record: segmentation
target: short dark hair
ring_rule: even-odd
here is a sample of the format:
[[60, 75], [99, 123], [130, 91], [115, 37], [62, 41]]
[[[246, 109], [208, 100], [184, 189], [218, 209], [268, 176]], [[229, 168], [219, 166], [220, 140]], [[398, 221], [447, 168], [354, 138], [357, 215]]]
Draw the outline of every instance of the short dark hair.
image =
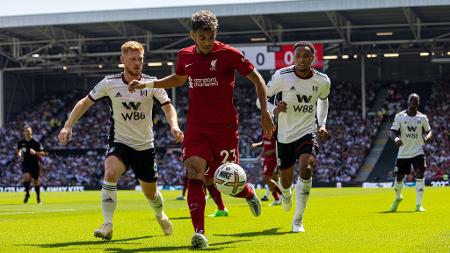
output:
[[202, 10], [192, 15], [191, 24], [192, 22], [192, 28], [194, 32], [198, 29], [209, 30], [216, 30], [218, 27], [218, 21], [216, 17], [211, 11], [207, 10]]
[[304, 47], [309, 47], [313, 54], [315, 54], [315, 50], [314, 46], [311, 42], [307, 41], [300, 41], [296, 43], [295, 42], [294, 49], [295, 52], [296, 48], [303, 46]]
[[420, 96], [416, 93], [411, 93], [408, 97], [408, 102], [412, 97], [416, 97], [419, 98], [420, 101]]

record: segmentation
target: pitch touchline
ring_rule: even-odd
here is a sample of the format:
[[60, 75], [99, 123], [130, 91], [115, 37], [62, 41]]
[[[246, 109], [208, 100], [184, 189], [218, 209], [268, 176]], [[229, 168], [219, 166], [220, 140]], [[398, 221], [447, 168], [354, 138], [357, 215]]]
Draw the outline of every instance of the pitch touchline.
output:
[[55, 210], [39, 210], [35, 211], [21, 212], [16, 212], [0, 213], [0, 215], [11, 215], [18, 214], [16, 215], [22, 214], [39, 213], [57, 212], [64, 212], [75, 211], [75, 209], [59, 209]]

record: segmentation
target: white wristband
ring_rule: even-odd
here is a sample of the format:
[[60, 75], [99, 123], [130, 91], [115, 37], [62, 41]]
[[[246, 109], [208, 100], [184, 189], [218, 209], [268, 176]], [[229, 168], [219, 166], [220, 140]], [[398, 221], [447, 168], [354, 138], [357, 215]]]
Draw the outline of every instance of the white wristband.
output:
[[149, 81], [151, 82], [146, 82], [145, 84], [145, 88], [154, 88], [154, 81]]

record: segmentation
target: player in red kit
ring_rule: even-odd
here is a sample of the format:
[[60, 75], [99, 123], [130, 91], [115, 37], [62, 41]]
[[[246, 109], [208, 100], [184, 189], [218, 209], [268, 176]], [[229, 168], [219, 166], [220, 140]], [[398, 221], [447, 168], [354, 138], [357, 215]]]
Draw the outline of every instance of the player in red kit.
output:
[[271, 205], [281, 205], [280, 195], [281, 191], [277, 185], [278, 178], [276, 174], [277, 163], [276, 150], [276, 138], [275, 134], [270, 137], [263, 135], [263, 141], [258, 143], [252, 143], [251, 147], [254, 149], [259, 147], [263, 147], [261, 155], [264, 159], [263, 166], [263, 180], [267, 185], [274, 198], [274, 200]]
[[[190, 213], [195, 232], [192, 238], [192, 247], [197, 248], [205, 248], [209, 245], [205, 236], [204, 213], [206, 204], [202, 185], [205, 184], [216, 203], [222, 202], [219, 191], [215, 187], [213, 183], [214, 172], [222, 164], [228, 162], [239, 163], [238, 134], [238, 115], [233, 103], [233, 98], [235, 82], [235, 71], [246, 77], [255, 85], [257, 96], [262, 103], [261, 108], [261, 125], [268, 135], [272, 134], [275, 128], [271, 117], [267, 109], [265, 81], [248, 60], [240, 51], [216, 40], [218, 21], [214, 14], [209, 11], [199, 11], [192, 16], [192, 30], [189, 35], [196, 44], [179, 50], [176, 68], [176, 73], [153, 82], [142, 82], [135, 80], [128, 85], [130, 91], [147, 87], [171, 88], [183, 85], [188, 79], [189, 89], [189, 100], [187, 120], [187, 126], [183, 143], [183, 159], [189, 175], [187, 200]], [[261, 212], [261, 204], [252, 185], [246, 184], [243, 190], [234, 197], [245, 198], [254, 216], [259, 216]]]

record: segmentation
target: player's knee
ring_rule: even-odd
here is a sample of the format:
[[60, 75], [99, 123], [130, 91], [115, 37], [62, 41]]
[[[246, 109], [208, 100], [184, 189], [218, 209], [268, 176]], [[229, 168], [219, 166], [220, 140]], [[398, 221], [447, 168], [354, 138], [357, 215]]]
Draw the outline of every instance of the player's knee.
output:
[[188, 178], [191, 179], [203, 179], [204, 173], [205, 172], [200, 172], [200, 170], [198, 168], [194, 167], [187, 167], [188, 174]]
[[144, 193], [145, 197], [148, 199], [152, 201], [156, 200], [156, 199], [158, 196], [157, 191], [147, 191], [145, 192]]
[[421, 170], [417, 170], [415, 171], [416, 177], [416, 178], [421, 179], [425, 178], [424, 177], [424, 170], [420, 169]]
[[112, 168], [106, 168], [105, 170], [105, 174], [104, 176], [106, 181], [111, 182], [117, 182], [120, 175], [117, 170], [116, 170]]

